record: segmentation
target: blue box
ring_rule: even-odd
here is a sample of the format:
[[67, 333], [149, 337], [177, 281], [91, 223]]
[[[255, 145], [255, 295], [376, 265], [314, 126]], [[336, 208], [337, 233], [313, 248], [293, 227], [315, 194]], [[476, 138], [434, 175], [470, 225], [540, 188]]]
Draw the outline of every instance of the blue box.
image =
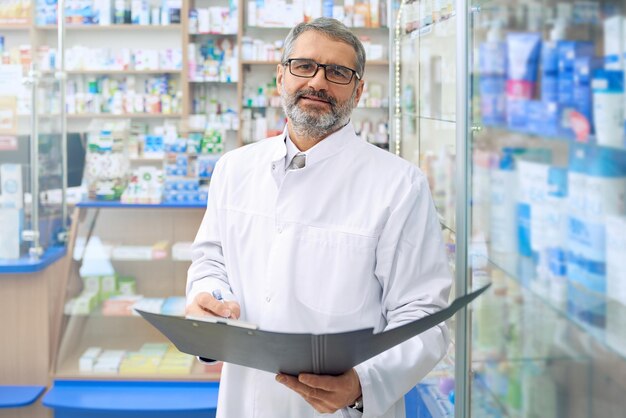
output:
[[561, 77], [561, 74], [574, 72], [575, 62], [576, 59], [582, 57], [590, 57], [594, 56], [595, 50], [594, 44], [589, 41], [576, 41], [564, 40], [557, 42], [558, 65], [559, 77]]

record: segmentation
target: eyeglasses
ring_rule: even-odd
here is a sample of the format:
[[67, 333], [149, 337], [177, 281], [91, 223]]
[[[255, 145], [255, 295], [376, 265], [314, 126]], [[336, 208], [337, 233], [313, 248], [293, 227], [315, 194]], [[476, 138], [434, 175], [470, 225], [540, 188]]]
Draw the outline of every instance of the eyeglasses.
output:
[[358, 80], [361, 79], [360, 75], [354, 70], [343, 66], [332, 64], [321, 64], [309, 59], [292, 58], [283, 63], [283, 65], [288, 66], [291, 74], [298, 77], [309, 78], [315, 77], [320, 67], [324, 68], [325, 79], [335, 84], [346, 85], [350, 83], [355, 75]]

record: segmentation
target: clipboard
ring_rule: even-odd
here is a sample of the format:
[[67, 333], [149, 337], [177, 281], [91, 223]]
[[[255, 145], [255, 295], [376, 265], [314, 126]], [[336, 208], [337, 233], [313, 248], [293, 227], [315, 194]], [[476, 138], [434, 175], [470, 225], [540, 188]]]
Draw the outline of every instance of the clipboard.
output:
[[306, 373], [329, 375], [339, 375], [360, 363], [433, 327], [447, 320], [485, 291], [489, 285], [457, 298], [447, 307], [432, 314], [390, 330], [375, 334], [373, 328], [330, 334], [296, 334], [265, 331], [258, 329], [253, 323], [242, 326], [235, 321], [218, 318], [188, 318], [148, 312], [140, 310], [135, 310], [162, 333], [182, 352], [201, 357], [213, 359], [274, 373], [283, 373], [291, 375]]

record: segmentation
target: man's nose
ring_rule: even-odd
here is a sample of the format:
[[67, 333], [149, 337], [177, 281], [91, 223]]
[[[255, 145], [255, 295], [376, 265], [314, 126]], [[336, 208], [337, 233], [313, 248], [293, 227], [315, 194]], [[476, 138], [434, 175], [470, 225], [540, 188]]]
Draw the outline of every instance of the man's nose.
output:
[[309, 79], [308, 85], [316, 90], [327, 90], [328, 82], [325, 77], [325, 70], [323, 67], [319, 67], [317, 72], [314, 77]]

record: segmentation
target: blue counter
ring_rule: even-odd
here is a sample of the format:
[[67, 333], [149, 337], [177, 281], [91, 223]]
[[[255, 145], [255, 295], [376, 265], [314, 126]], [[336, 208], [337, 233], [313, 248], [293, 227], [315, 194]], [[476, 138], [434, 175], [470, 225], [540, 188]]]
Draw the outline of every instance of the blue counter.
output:
[[66, 246], [49, 247], [40, 258], [36, 259], [26, 256], [14, 260], [0, 259], [0, 274], [33, 273], [43, 270], [66, 255]]
[[202, 208], [206, 208], [206, 202], [202, 203], [171, 203], [149, 204], [131, 204], [121, 203], [118, 201], [84, 201], [76, 204], [76, 207], [83, 208], [116, 208], [137, 209], [141, 208], [158, 209], [169, 209]]
[[11, 385], [0, 385], [0, 408], [14, 408], [27, 406], [35, 402], [44, 390], [45, 386]]
[[177, 417], [210, 418], [215, 417], [219, 382], [113, 381], [57, 380], [43, 398], [43, 405], [54, 410], [55, 418], [102, 417], [128, 418], [159, 417]]

